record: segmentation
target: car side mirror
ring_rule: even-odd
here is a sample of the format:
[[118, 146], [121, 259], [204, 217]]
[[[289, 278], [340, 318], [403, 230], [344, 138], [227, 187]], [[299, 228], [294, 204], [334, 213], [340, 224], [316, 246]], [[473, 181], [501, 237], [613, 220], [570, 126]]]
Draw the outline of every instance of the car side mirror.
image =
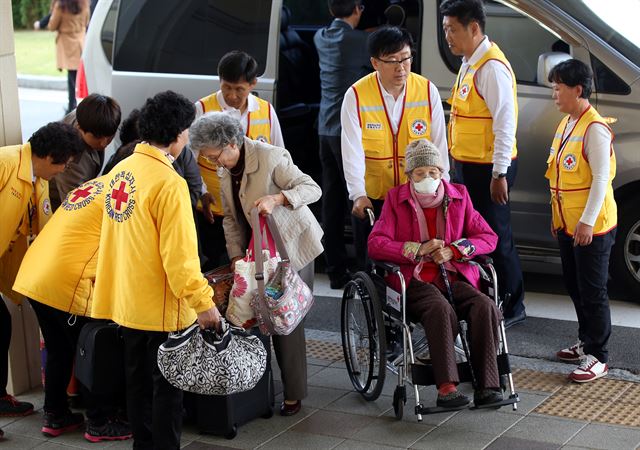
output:
[[547, 80], [550, 72], [552, 68], [561, 62], [566, 60], [571, 59], [571, 55], [563, 52], [550, 52], [539, 55], [537, 69], [537, 80], [538, 84], [544, 86], [551, 87], [551, 83]]

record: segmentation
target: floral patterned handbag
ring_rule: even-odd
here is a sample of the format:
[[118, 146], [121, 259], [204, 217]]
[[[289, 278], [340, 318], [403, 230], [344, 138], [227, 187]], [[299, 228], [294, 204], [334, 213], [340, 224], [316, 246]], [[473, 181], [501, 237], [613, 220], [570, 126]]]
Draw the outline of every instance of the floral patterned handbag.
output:
[[[257, 249], [261, 248], [261, 233], [254, 233], [254, 243], [256, 250], [256, 279], [258, 283], [257, 293], [252, 297], [251, 304], [261, 332], [266, 335], [289, 335], [305, 317], [313, 304], [314, 299], [312, 291], [291, 266], [283, 240], [272, 216], [267, 214], [266, 221], [268, 230], [273, 237], [276, 247], [281, 258], [274, 273], [265, 285], [263, 262], [261, 256], [257, 254]], [[252, 221], [255, 225], [259, 220], [257, 209], [254, 208], [251, 213]]]

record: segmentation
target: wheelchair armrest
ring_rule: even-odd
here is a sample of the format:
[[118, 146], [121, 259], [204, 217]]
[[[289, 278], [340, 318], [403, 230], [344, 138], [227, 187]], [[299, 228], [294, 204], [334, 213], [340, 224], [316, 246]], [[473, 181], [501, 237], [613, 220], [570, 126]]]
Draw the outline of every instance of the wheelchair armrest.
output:
[[374, 266], [376, 266], [389, 273], [396, 273], [400, 272], [400, 269], [398, 265], [392, 263], [373, 260], [375, 261], [372, 261]]
[[484, 266], [487, 265], [493, 265], [493, 261], [491, 257], [487, 255], [477, 255], [471, 260], [479, 264]]

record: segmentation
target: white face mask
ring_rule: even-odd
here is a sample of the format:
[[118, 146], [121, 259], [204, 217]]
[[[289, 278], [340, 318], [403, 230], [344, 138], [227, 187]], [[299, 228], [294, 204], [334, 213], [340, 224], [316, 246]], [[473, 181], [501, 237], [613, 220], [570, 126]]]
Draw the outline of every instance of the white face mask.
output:
[[413, 182], [413, 185], [416, 192], [424, 194], [434, 194], [437, 190], [439, 186], [441, 181], [439, 178], [435, 179], [429, 176], [427, 176], [422, 180], [418, 182]]

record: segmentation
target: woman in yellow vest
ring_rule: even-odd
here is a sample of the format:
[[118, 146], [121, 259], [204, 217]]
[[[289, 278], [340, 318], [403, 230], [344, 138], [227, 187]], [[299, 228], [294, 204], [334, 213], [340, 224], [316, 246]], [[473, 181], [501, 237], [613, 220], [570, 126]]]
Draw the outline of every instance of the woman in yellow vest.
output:
[[[0, 222], [0, 292], [9, 299], [19, 303], [22, 296], [11, 289], [21, 261], [31, 241], [47, 222], [51, 214], [51, 206], [48, 194], [48, 181], [57, 174], [63, 172], [70, 161], [80, 155], [84, 148], [80, 135], [72, 126], [52, 121], [34, 133], [26, 144], [0, 148], [0, 208], [2, 212]], [[18, 401], [7, 393], [6, 388], [8, 377], [8, 353], [12, 330], [11, 317], [4, 301], [0, 298], [0, 416], [17, 416], [30, 414], [33, 410], [33, 404]]]
[[[71, 375], [80, 329], [91, 320], [89, 316], [95, 278], [105, 194], [105, 176], [86, 183], [71, 191], [25, 255], [14, 285], [14, 290], [28, 297], [38, 319], [47, 350], [44, 412], [42, 434], [52, 437], [75, 430], [84, 423], [84, 414], [71, 412], [68, 407], [66, 388]], [[132, 436], [129, 425], [117, 416], [118, 409], [117, 400], [110, 396], [98, 396], [87, 391], [85, 400], [88, 420], [84, 437], [91, 442], [128, 439]]]
[[559, 111], [567, 114], [559, 124], [548, 155], [546, 176], [550, 184], [552, 213], [551, 232], [558, 240], [562, 262], [564, 281], [575, 308], [579, 327], [577, 344], [557, 352], [558, 359], [581, 363], [568, 377], [575, 382], [588, 382], [604, 376], [608, 373], [608, 354], [607, 345], [611, 331], [611, 323], [607, 289], [609, 258], [614, 243], [617, 223], [617, 211], [612, 185], [616, 170], [616, 161], [613, 146], [613, 133], [605, 121], [589, 103], [593, 78], [591, 69], [581, 61], [570, 59], [555, 66], [548, 75], [553, 88], [553, 98]]

